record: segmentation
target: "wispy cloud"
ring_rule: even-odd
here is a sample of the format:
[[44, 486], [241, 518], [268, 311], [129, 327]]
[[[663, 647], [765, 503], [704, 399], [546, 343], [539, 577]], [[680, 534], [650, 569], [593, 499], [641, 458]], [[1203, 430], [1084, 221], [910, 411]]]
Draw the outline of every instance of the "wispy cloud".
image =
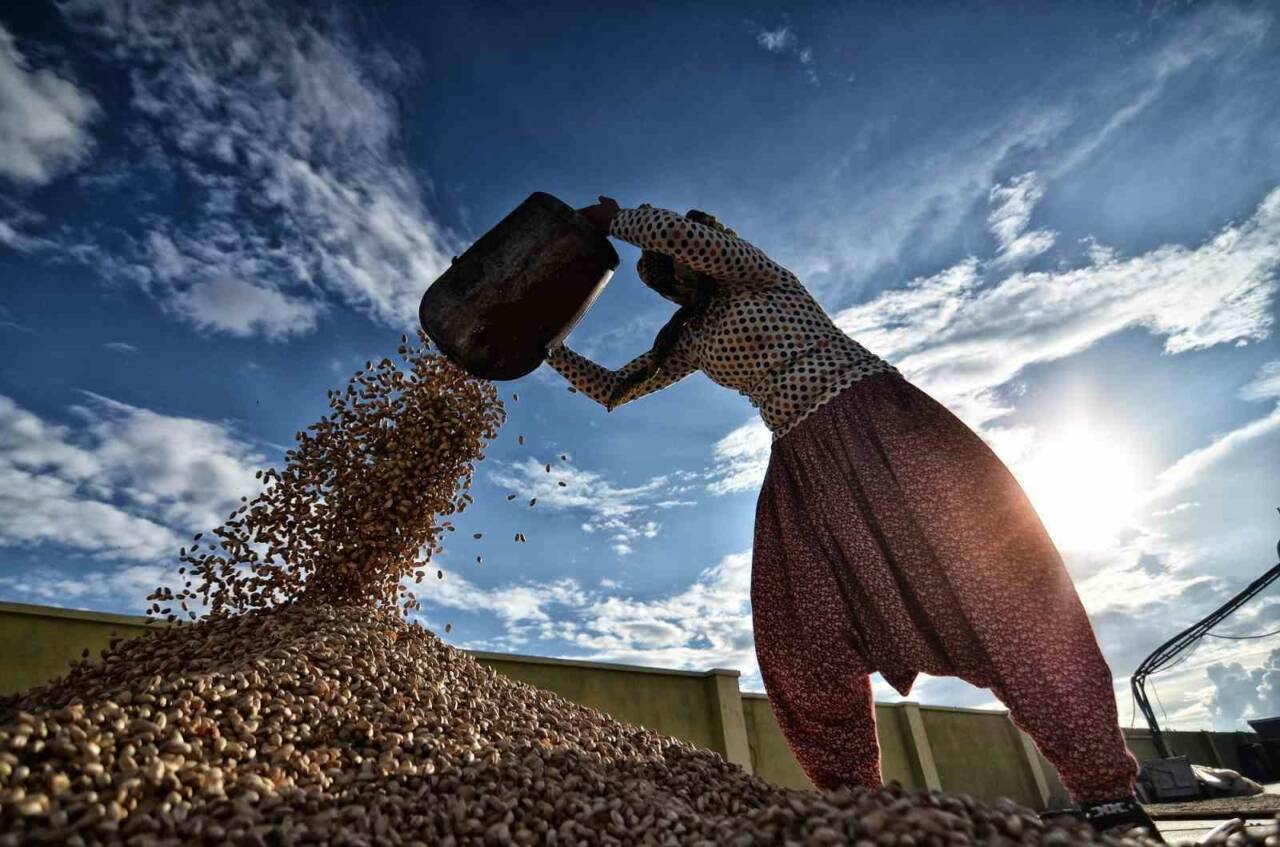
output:
[[693, 503], [672, 498], [691, 489], [693, 474], [679, 473], [655, 477], [638, 486], [626, 487], [616, 485], [599, 473], [579, 468], [552, 456], [547, 462], [534, 458], [504, 466], [491, 475], [492, 481], [527, 499], [536, 498], [539, 510], [573, 512], [585, 518], [581, 528], [588, 533], [598, 533], [609, 540], [616, 554], [625, 555], [632, 553], [637, 540], [655, 538], [661, 528], [655, 516], [661, 509]]
[[773, 29], [757, 28], [755, 35], [756, 43], [769, 53], [791, 57], [803, 67], [806, 78], [811, 84], [819, 85], [819, 78], [815, 68], [812, 48], [801, 43], [795, 29], [789, 24], [784, 24]]
[[1184, 456], [1158, 476], [1156, 485], [1152, 493], [1152, 499], [1166, 498], [1183, 489], [1211, 466], [1220, 462], [1233, 453], [1261, 439], [1272, 438], [1280, 429], [1280, 405], [1269, 414], [1216, 438], [1208, 445]]
[[[849, 156], [823, 186], [806, 190], [802, 205], [789, 213], [792, 230], [784, 259], [819, 294], [848, 300], [857, 294], [857, 285], [940, 247], [971, 226], [977, 211], [991, 201], [992, 187], [1033, 166], [1037, 184], [1048, 188], [1088, 164], [1182, 80], [1207, 67], [1226, 72], [1239, 57], [1259, 55], [1275, 17], [1270, 9], [1220, 7], [1198, 14], [1133, 54], [1123, 68], [1083, 81], [1076, 76], [1047, 78], [1044, 89], [1008, 106], [991, 121], [938, 126], [933, 133], [904, 141], [892, 154], [877, 160], [874, 168], [855, 170], [856, 156]], [[1045, 243], [1048, 235], [1042, 233], [1021, 245], [1029, 249]], [[1249, 108], [1247, 126], [1260, 126], [1257, 108]]]
[[417, 177], [403, 156], [397, 108], [389, 92], [411, 72], [408, 62], [357, 44], [339, 13], [313, 10], [303, 18], [259, 0], [240, 2], [234, 11], [207, 4], [78, 0], [63, 6], [69, 21], [84, 37], [96, 36], [107, 57], [130, 66], [133, 127], [155, 161], [183, 178], [192, 215], [146, 217], [147, 232], [131, 233], [122, 250], [96, 240], [79, 246], [78, 255], [143, 288], [174, 314], [208, 330], [276, 338], [311, 331], [328, 303], [339, 303], [396, 326], [411, 324], [421, 293], [457, 253], [455, 240], [426, 211]]
[[1201, 14], [1192, 16], [1134, 69], [1135, 73], [1118, 75], [1106, 83], [1107, 93], [1122, 104], [1110, 112], [1100, 124], [1084, 131], [1051, 166], [1052, 176], [1059, 176], [1074, 169], [1090, 159], [1125, 128], [1135, 122], [1160, 99], [1172, 82], [1187, 69], [1210, 62], [1225, 64], [1256, 50], [1266, 42], [1267, 33], [1274, 24], [1274, 13], [1263, 7], [1248, 9], [1223, 4], [1206, 7]]
[[1115, 611], [1133, 613], [1145, 608], [1149, 609], [1170, 601], [1175, 601], [1196, 585], [1214, 582], [1209, 576], [1185, 576], [1163, 573], [1157, 578], [1140, 564], [1121, 561], [1106, 566], [1089, 576], [1074, 582], [1083, 604], [1091, 615]]
[[1259, 371], [1256, 377], [1241, 389], [1240, 396], [1247, 400], [1263, 400], [1273, 398], [1280, 398], [1280, 359], [1265, 364]]
[[798, 43], [795, 34], [789, 26], [782, 26], [773, 30], [762, 30], [757, 33], [757, 43], [769, 52], [780, 53], [794, 49]]
[[[0, 305], [0, 329], [8, 330], [28, 334], [34, 334], [34, 330], [27, 326], [12, 319], [12, 315], [8, 310]], [[0, 232], [0, 243], [4, 243], [3, 234]]]
[[103, 345], [106, 350], [117, 353], [130, 353], [137, 352], [138, 348], [134, 345], [124, 342], [108, 342]]
[[1044, 230], [1027, 231], [1032, 211], [1045, 192], [1033, 170], [992, 189], [990, 193], [991, 204], [995, 207], [988, 218], [989, 226], [999, 245], [997, 261], [1007, 263], [1028, 259], [1047, 251], [1055, 243], [1056, 235], [1052, 231]]
[[1246, 343], [1267, 338], [1274, 322], [1272, 311], [1280, 265], [1280, 189], [1268, 195], [1246, 222], [1227, 226], [1200, 246], [1165, 245], [1140, 255], [1067, 270], [1012, 274], [989, 282], [974, 261], [968, 261], [837, 314], [839, 325], [953, 407], [973, 425], [982, 426], [1008, 411], [994, 391], [1031, 364], [1052, 361], [1077, 353], [1126, 328], [1143, 327], [1164, 338], [1166, 352], [1179, 353], [1229, 343]]

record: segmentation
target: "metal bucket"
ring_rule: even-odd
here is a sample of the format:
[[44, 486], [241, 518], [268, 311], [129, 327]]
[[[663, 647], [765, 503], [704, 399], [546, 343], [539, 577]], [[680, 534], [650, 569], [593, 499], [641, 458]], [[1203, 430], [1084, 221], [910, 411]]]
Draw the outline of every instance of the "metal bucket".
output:
[[418, 312], [422, 328], [443, 354], [472, 375], [491, 380], [513, 380], [532, 372], [543, 360], [548, 348], [564, 339], [601, 292], [619, 263], [619, 256], [605, 236], [567, 204], [548, 194], [537, 191], [471, 246], [425, 292]]

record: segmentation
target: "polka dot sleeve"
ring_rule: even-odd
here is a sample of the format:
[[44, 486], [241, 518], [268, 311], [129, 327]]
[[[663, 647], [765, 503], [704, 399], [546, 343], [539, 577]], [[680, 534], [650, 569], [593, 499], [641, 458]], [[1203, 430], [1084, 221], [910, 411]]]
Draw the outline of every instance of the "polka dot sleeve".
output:
[[[609, 400], [615, 388], [628, 376], [646, 367], [650, 361], [650, 353], [646, 352], [616, 371], [612, 371], [587, 359], [562, 344], [549, 350], [546, 362], [578, 390], [607, 408]], [[662, 369], [639, 387], [630, 399], [634, 399], [668, 387], [696, 370], [694, 366], [689, 364], [673, 352], [666, 361]]]
[[639, 208], [621, 210], [615, 215], [611, 227], [611, 235], [643, 249], [666, 254], [698, 271], [727, 283], [753, 283], [766, 285], [795, 277], [791, 273], [771, 260], [757, 248], [740, 239], [667, 210], [643, 206]]

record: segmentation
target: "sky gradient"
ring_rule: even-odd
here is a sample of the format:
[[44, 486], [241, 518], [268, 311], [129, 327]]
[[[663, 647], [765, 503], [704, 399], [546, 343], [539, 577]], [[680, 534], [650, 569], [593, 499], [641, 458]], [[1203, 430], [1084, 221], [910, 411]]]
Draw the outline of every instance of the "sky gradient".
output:
[[[1275, 324], [1280, 248], [1280, 12], [1266, 2], [985, 3], [635, 4], [395, 3], [296, 6], [285, 3], [164, 4], [73, 0], [0, 9], [0, 549], [0, 599], [131, 613], [174, 566], [184, 538], [217, 525], [303, 428], [326, 412], [325, 394], [416, 326], [417, 300], [451, 259], [533, 191], [548, 191], [579, 207], [606, 193], [624, 205], [708, 210], [800, 276], [843, 328], [955, 411], [995, 448], [1024, 484], [1063, 553], [1115, 675], [1122, 720], [1130, 723], [1127, 675], [1157, 644], [1209, 612], [1274, 563], [1280, 530], [1280, 353]], [[748, 598], [752, 517], [770, 441], [746, 400], [698, 376], [607, 415], [545, 368], [500, 388], [511, 417], [478, 475], [477, 500], [441, 563], [447, 577], [422, 593], [425, 622], [461, 647], [687, 668], [737, 667], [758, 691]], [[1227, 729], [1280, 711], [1280, 639], [1207, 640], [1189, 661], [1154, 681], [1171, 726]], [[568, 344], [612, 367], [645, 351], [672, 308], [635, 279], [636, 249], [616, 241], [623, 265]], [[953, 705], [994, 706], [991, 695], [951, 680], [921, 678], [911, 699]], [[1272, 590], [1223, 625], [1226, 635], [1280, 629], [1280, 607]]]

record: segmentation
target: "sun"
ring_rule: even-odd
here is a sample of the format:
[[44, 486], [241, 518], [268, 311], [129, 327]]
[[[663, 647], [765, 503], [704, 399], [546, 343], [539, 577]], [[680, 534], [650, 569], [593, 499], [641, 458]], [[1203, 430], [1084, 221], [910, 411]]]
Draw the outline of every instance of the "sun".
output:
[[1083, 425], [1077, 425], [1037, 439], [1029, 452], [1013, 469], [1056, 545], [1063, 550], [1092, 551], [1104, 549], [1129, 522], [1142, 499], [1139, 484], [1139, 451], [1113, 433]]

